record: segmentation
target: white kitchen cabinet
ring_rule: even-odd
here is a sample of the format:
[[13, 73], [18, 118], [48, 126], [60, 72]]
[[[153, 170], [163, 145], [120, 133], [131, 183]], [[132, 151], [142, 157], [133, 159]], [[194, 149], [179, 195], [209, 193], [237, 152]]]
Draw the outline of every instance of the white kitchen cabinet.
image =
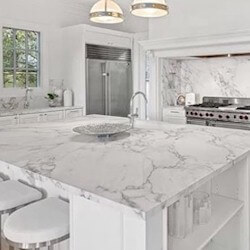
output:
[[86, 43], [93, 44], [108, 46], [117, 47], [127, 48], [131, 48], [132, 41], [130, 37], [121, 34], [124, 34], [122, 33], [116, 33], [116, 32], [108, 34], [107, 32], [102, 32], [102, 30], [98, 29], [98, 31], [85, 31], [85, 37]]
[[33, 114], [23, 114], [19, 115], [19, 124], [23, 124], [36, 123], [40, 122], [42, 119], [41, 114], [37, 113]]
[[163, 109], [163, 121], [168, 123], [175, 124], [186, 124], [186, 118], [185, 111], [184, 107], [180, 106], [182, 107], [176, 106], [172, 106], [174, 107], [168, 107]]
[[41, 122], [42, 121], [44, 122], [51, 121], [55, 121], [64, 119], [64, 112], [62, 111], [52, 111], [54, 112], [49, 112], [43, 113], [41, 114], [42, 118]]
[[37, 110], [32, 112], [29, 110], [26, 114], [24, 110], [22, 114], [16, 115], [4, 116], [0, 117], [0, 126], [8, 125], [23, 124], [35, 123], [44, 122], [57, 121], [62, 120], [66, 118], [68, 119], [73, 118], [81, 117], [84, 115], [84, 111], [83, 107], [74, 107], [70, 108], [60, 107], [55, 110], [50, 109], [46, 110]]
[[83, 116], [83, 109], [69, 109], [65, 111], [65, 117], [66, 119], [71, 118], [75, 118]]
[[13, 116], [0, 117], [0, 126], [9, 125], [13, 125], [18, 124], [18, 116], [15, 115]]

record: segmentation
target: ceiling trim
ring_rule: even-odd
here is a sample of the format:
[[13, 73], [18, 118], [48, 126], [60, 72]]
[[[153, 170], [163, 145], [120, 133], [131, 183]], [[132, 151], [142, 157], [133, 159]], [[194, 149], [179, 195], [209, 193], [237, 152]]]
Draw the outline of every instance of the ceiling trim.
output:
[[140, 43], [144, 50], [149, 50], [157, 52], [174, 50], [188, 48], [208, 47], [215, 46], [224, 46], [233, 45], [246, 44], [250, 44], [250, 30], [243, 30], [241, 31], [222, 34], [216, 34], [201, 36], [183, 37], [175, 38], [171, 38], [152, 40], [141, 41]]

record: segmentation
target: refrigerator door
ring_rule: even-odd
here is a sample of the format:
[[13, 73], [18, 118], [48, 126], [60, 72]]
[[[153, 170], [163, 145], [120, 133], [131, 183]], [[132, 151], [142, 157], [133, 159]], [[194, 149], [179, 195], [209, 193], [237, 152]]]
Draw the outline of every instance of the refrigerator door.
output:
[[107, 104], [105, 98], [105, 92], [107, 92], [106, 88], [107, 86], [107, 77], [105, 73], [106, 71], [106, 62], [101, 60], [99, 60], [87, 59], [87, 66], [86, 71], [87, 75], [86, 77], [87, 81], [86, 86], [86, 92], [87, 106], [86, 108], [87, 114], [100, 114], [104, 115], [107, 114]]
[[131, 62], [112, 61], [108, 61], [107, 64], [108, 80], [107, 95], [108, 105], [107, 107], [109, 115], [127, 117], [129, 113], [129, 106], [130, 98], [132, 94], [132, 71]]

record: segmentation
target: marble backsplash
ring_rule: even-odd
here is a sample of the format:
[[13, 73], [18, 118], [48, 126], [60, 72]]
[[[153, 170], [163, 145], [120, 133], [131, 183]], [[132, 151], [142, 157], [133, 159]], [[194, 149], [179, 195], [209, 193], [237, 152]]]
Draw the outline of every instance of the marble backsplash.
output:
[[236, 57], [234, 58], [220, 58], [198, 59], [163, 59], [162, 62], [161, 72], [162, 92], [163, 107], [175, 105], [177, 96], [180, 94], [185, 94], [191, 92], [197, 93], [199, 97], [199, 101], [201, 101], [203, 96], [241, 97], [250, 97], [250, 57]]
[[[24, 108], [25, 97], [0, 97], [0, 112], [13, 111], [25, 109]], [[35, 109], [44, 108], [48, 107], [48, 101], [43, 97], [45, 96], [33, 96], [31, 100], [30, 101], [30, 109]]]

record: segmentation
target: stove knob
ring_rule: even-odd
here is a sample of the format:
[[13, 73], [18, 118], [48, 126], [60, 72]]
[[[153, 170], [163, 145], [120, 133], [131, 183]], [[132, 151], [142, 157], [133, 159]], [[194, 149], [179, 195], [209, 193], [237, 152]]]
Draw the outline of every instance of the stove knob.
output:
[[245, 120], [248, 120], [249, 119], [248, 116], [245, 116]]
[[206, 116], [209, 116], [208, 112], [207, 114], [206, 112]]
[[225, 117], [228, 119], [230, 119], [230, 116], [228, 115]]
[[201, 116], [199, 117], [203, 117], [203, 114], [202, 113], [198, 114]]
[[188, 113], [190, 112], [186, 112], [186, 115], [190, 114]]
[[238, 117], [241, 119], [243, 119], [243, 116], [241, 115]]
[[222, 115], [217, 116], [221, 119], [222, 117]]
[[189, 113], [192, 115], [193, 115], [193, 112]]
[[197, 114], [199, 113], [195, 112], [195, 116], [199, 115]]
[[210, 115], [210, 117], [213, 117], [214, 116], [211, 112]]

